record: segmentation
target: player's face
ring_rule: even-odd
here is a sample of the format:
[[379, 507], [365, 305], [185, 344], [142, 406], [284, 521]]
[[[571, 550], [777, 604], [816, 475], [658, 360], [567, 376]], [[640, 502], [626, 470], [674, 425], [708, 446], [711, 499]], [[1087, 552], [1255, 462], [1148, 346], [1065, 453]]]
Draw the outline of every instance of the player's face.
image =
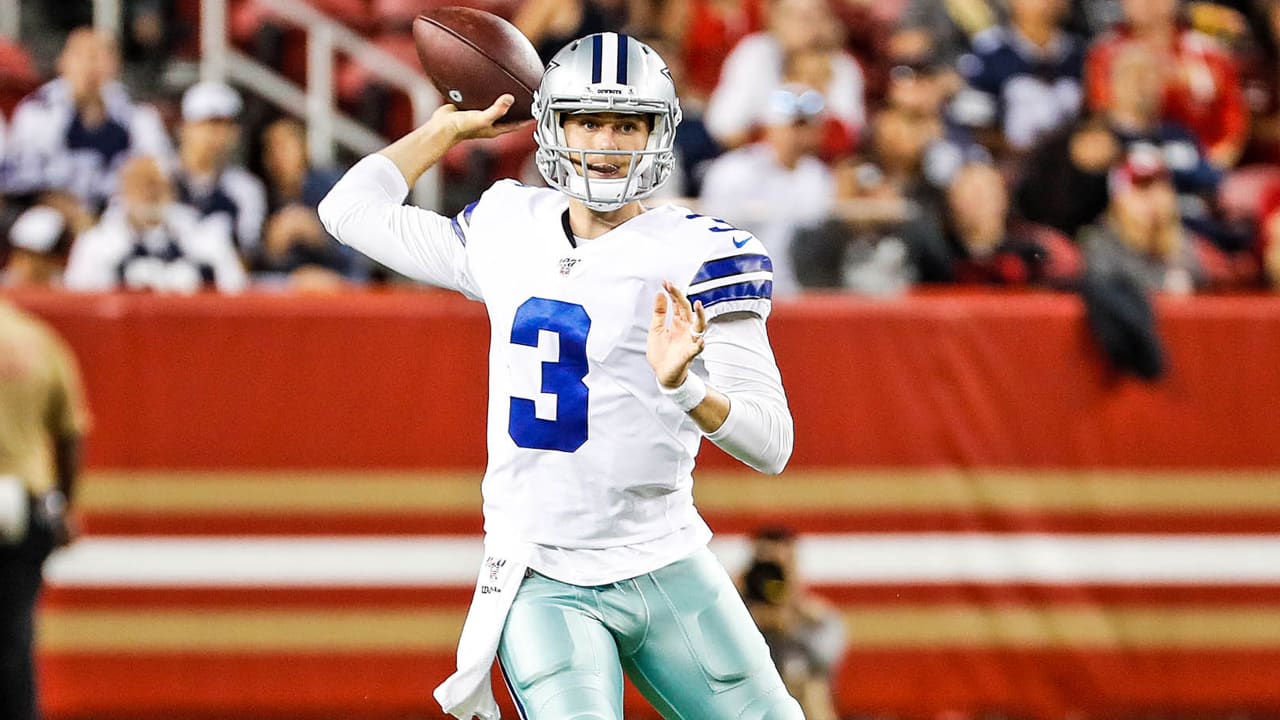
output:
[[[643, 115], [617, 113], [594, 113], [565, 116], [563, 127], [567, 147], [594, 150], [632, 151], [645, 149], [649, 136], [649, 122]], [[586, 156], [586, 169], [590, 178], [609, 179], [621, 179], [627, 176], [631, 162], [630, 156], [613, 154], [588, 154]], [[582, 157], [577, 153], [572, 153], [570, 159], [576, 170], [582, 174]]]

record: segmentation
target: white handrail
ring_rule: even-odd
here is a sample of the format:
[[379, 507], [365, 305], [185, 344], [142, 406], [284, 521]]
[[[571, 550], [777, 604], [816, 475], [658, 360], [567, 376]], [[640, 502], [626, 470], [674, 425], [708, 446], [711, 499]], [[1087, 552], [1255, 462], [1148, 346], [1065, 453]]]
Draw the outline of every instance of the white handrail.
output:
[[19, 37], [20, 31], [20, 23], [21, 9], [18, 0], [0, 0], [0, 36], [17, 39]]
[[[121, 19], [121, 7], [120, 0], [95, 0], [93, 11], [93, 24], [96, 29], [104, 32], [113, 37], [118, 37]], [[13, 4], [17, 4], [16, 0]]]

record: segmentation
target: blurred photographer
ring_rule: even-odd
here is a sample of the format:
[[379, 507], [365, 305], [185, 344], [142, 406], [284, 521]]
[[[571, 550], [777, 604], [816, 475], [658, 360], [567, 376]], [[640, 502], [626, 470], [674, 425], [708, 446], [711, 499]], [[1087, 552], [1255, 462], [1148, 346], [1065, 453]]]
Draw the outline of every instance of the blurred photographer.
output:
[[738, 584], [746, 604], [769, 646], [773, 660], [792, 695], [800, 702], [807, 720], [838, 720], [830, 682], [846, 645], [844, 623], [837, 609], [806, 589], [796, 573], [795, 536], [790, 529], [776, 527], [760, 529], [754, 537], [753, 556]]

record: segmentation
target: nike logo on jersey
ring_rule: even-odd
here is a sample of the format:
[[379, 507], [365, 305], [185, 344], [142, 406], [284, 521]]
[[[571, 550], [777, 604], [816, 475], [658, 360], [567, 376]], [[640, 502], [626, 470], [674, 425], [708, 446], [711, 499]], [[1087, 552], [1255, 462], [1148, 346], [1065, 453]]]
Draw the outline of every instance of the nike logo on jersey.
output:
[[752, 238], [751, 236], [747, 236], [741, 239], [733, 239], [732, 241], [733, 245], [737, 248], [741, 248], [745, 246]]

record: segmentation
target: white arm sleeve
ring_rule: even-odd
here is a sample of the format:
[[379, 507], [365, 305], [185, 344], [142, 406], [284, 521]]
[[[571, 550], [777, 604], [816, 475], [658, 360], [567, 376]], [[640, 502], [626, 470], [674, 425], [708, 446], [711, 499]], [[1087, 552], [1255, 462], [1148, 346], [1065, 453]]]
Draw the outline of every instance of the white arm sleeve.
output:
[[402, 204], [409, 190], [403, 175], [389, 158], [376, 154], [364, 158], [346, 173], [319, 204], [318, 213], [325, 228], [333, 237], [382, 264], [413, 279], [461, 292], [474, 299], [481, 298], [480, 290], [468, 274], [465, 241], [460, 228], [456, 231], [451, 219], [430, 211]]
[[730, 410], [723, 426], [706, 436], [723, 450], [758, 471], [770, 474], [780, 474], [791, 456], [794, 440], [794, 428], [778, 369], [769, 343], [765, 321], [753, 313], [740, 312], [726, 315], [711, 322], [706, 333], [704, 350], [701, 356], [709, 377], [709, 384], [730, 399]]

